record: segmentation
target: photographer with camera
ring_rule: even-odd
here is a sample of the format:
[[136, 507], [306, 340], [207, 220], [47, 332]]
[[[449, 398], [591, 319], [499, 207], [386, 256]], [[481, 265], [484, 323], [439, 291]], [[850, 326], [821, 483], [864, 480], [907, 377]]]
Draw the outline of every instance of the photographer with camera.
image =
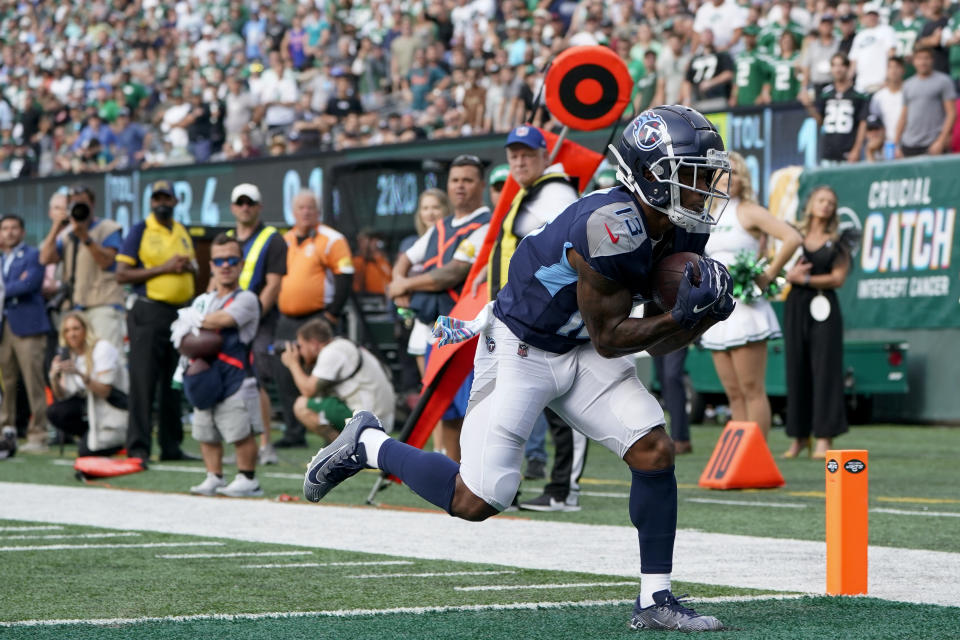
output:
[[122, 356], [124, 333], [124, 294], [116, 276], [116, 257], [122, 246], [122, 231], [120, 225], [112, 220], [100, 219], [94, 215], [95, 195], [86, 185], [74, 185], [67, 193], [67, 214], [54, 223], [40, 247], [40, 259], [43, 264], [63, 263], [61, 289], [48, 301], [48, 309], [65, 311], [75, 309], [84, 311], [94, 332], [99, 338], [109, 341]]
[[127, 370], [116, 347], [109, 341], [97, 338], [84, 312], [70, 311], [63, 315], [60, 331], [60, 347], [51, 365], [49, 374], [54, 401], [47, 409], [47, 418], [59, 430], [78, 437], [78, 456], [108, 456], [117, 453], [125, 444], [128, 419], [127, 406], [129, 383]]
[[17, 385], [19, 377], [23, 376], [32, 415], [27, 430], [27, 443], [20, 451], [41, 452], [46, 450], [46, 402], [43, 373], [43, 362], [47, 333], [50, 328], [42, 293], [44, 270], [40, 263], [37, 249], [22, 242], [25, 232], [23, 219], [15, 214], [4, 214], [0, 220], [0, 246], [2, 250], [2, 274], [4, 285], [4, 298], [2, 330], [0, 341], [0, 370], [4, 389], [8, 391], [0, 407], [0, 425], [14, 425], [17, 413]]
[[392, 266], [385, 252], [385, 241], [382, 233], [369, 228], [364, 228], [357, 233], [357, 250], [353, 257], [354, 271], [353, 288], [355, 293], [370, 295], [385, 295], [387, 285], [392, 280]]

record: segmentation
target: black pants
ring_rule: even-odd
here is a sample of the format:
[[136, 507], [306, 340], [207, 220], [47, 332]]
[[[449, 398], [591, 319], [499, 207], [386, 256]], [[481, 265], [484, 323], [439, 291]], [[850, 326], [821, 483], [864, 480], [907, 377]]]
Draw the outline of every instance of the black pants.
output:
[[173, 306], [140, 298], [126, 317], [129, 340], [129, 363], [130, 383], [129, 406], [129, 425], [127, 439], [127, 450], [131, 457], [149, 458], [152, 438], [152, 408], [156, 397], [159, 410], [158, 439], [161, 458], [176, 459], [183, 455], [180, 446], [183, 439], [183, 429], [181, 419], [181, 392], [170, 387], [179, 357], [170, 340], [170, 327], [177, 317], [177, 309]]
[[88, 430], [88, 421], [86, 413], [87, 401], [84, 396], [73, 396], [55, 402], [47, 408], [47, 418], [54, 427], [63, 432], [77, 437], [79, 456], [109, 456], [118, 452], [123, 447], [119, 446], [93, 451], [88, 448], [85, 437]]
[[684, 348], [665, 355], [654, 357], [654, 363], [666, 409], [670, 416], [670, 433], [674, 441], [690, 441], [690, 435], [689, 418], [686, 407], [686, 392], [683, 379], [685, 361], [689, 348]]
[[[285, 432], [283, 439], [287, 441], [305, 441], [305, 427], [295, 416], [293, 408], [295, 402], [300, 393], [289, 370], [280, 360], [278, 356], [274, 356], [272, 371], [285, 427]], [[298, 329], [309, 320], [323, 316], [323, 310], [302, 316], [288, 316], [281, 314], [276, 326], [275, 341], [295, 341]]]
[[555, 445], [555, 456], [549, 483], [544, 487], [544, 493], [551, 496], [560, 501], [565, 501], [573, 485], [579, 485], [579, 480], [582, 475], [585, 464], [587, 447], [585, 441], [582, 447], [575, 447], [573, 429], [568, 425], [555, 413], [550, 409], [545, 409], [550, 432]]

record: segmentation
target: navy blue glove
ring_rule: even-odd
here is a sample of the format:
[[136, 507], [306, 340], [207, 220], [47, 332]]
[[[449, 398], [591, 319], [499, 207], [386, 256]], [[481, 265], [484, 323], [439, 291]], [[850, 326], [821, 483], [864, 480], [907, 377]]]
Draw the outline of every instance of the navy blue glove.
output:
[[[683, 276], [679, 285], [675, 304], [670, 314], [678, 324], [685, 329], [692, 329], [708, 312], [718, 301], [722, 293], [720, 287], [724, 285], [720, 272], [707, 259], [701, 258], [698, 262], [701, 277], [699, 286], [693, 284], [693, 264], [688, 262], [684, 269]], [[724, 268], [727, 279], [729, 275]]]
[[704, 258], [704, 261], [708, 262], [714, 270], [720, 284], [720, 296], [716, 304], [712, 307], [708, 313], [709, 317], [719, 321], [726, 320], [732, 313], [736, 305], [736, 301], [732, 294], [733, 285], [732, 279], [726, 266], [719, 262], [710, 258]]

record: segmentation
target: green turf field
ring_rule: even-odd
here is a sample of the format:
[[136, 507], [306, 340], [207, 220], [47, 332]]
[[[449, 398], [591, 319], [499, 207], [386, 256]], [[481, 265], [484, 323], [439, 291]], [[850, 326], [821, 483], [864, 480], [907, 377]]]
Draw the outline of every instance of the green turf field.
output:
[[[638, 581], [623, 576], [339, 551], [314, 546], [274, 544], [198, 536], [0, 518], [0, 561], [4, 567], [0, 590], [0, 638], [617, 638], [633, 636], [626, 625]], [[870, 451], [870, 544], [960, 553], [960, 475], [954, 461], [960, 430], [944, 428], [857, 427], [837, 444]], [[719, 617], [731, 628], [711, 638], [952, 638], [960, 608], [889, 602], [873, 598], [836, 598], [708, 584], [674, 582], [675, 594], [692, 593], [697, 609]], [[695, 454], [677, 458], [681, 529], [823, 542], [823, 462], [809, 460], [776, 460], [788, 484], [774, 490], [717, 492], [695, 486], [720, 429], [699, 426], [693, 430]], [[629, 475], [623, 464], [597, 445], [591, 447], [583, 480], [582, 512], [561, 514], [511, 513], [512, 518], [626, 527]], [[70, 465], [73, 452], [68, 446], [64, 459], [56, 453], [19, 457], [0, 463], [0, 481], [79, 487]], [[153, 463], [151, 470], [96, 485], [153, 492], [182, 493], [202, 479], [201, 463]], [[259, 471], [268, 500], [299, 498], [303, 466], [313, 450], [281, 451], [282, 463]], [[335, 490], [326, 500], [333, 504], [362, 505], [377, 475], [366, 471]], [[384, 508], [430, 508], [405, 487], [393, 486], [377, 495]], [[783, 432], [774, 430], [770, 446], [777, 454], [788, 445]], [[537, 495], [543, 483], [524, 483], [525, 495]], [[917, 590], [938, 590], [945, 585], [923, 584], [921, 575]], [[142, 493], [144, 508], [148, 510], [151, 493]], [[789, 571], [789, 566], [770, 566], [769, 571]], [[590, 554], [589, 540], [583, 540], [584, 554]]]

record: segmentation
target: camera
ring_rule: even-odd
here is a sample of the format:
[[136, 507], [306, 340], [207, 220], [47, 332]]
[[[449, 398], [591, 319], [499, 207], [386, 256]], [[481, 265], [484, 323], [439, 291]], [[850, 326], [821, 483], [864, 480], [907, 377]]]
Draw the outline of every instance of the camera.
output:
[[267, 354], [279, 356], [287, 349], [287, 341], [277, 341], [272, 344], [268, 345]]
[[91, 213], [91, 208], [86, 202], [75, 202], [70, 209], [70, 217], [77, 222], [82, 222], [88, 219]]

